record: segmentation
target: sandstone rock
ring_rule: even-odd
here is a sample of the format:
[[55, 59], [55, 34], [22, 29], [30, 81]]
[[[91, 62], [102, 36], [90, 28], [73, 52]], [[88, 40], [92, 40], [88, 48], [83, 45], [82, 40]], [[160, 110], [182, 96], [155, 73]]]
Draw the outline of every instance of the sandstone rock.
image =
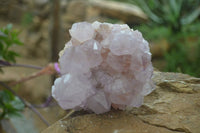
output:
[[[66, 8], [66, 12], [62, 14], [62, 19], [64, 23], [64, 28], [65, 26], [66, 30], [70, 29], [71, 25], [76, 22], [84, 21], [93, 22], [97, 20], [101, 22], [109, 22], [113, 20], [116, 21], [116, 19], [118, 23], [123, 23], [132, 24], [139, 23], [143, 22], [147, 20], [147, 16], [144, 14], [140, 8], [134, 5], [124, 3], [120, 2], [113, 1], [97, 0], [73, 0], [69, 1]], [[69, 34], [67, 34], [67, 38], [70, 39]]]
[[120, 2], [113, 1], [97, 0], [89, 0], [89, 4], [91, 8], [93, 8], [96, 13], [98, 9], [99, 11], [99, 13], [109, 17], [121, 20], [128, 24], [133, 23], [139, 23], [143, 22], [147, 20], [147, 17], [143, 11], [138, 7], [134, 5], [124, 3]]
[[57, 122], [42, 132], [45, 133], [95, 133], [93, 132], [100, 133], [182, 133], [199, 133], [200, 131], [200, 82], [199, 78], [190, 77], [190, 76], [178, 73], [172, 73], [154, 72], [154, 81], [157, 85], [155, 90], [152, 93], [145, 97], [143, 105], [139, 108], [133, 108], [129, 110], [125, 111], [120, 111], [114, 110], [107, 113], [101, 115], [89, 114], [85, 115], [73, 116], [67, 119], [62, 119]]
[[123, 2], [110, 1], [102, 0], [72, 0], [74, 1], [69, 1], [67, 7], [67, 12], [65, 16], [63, 14], [63, 20], [64, 20], [68, 23], [73, 23], [75, 22], [87, 20], [91, 22], [91, 20], [94, 21], [94, 17], [96, 19], [100, 18], [100, 16], [102, 16], [114, 19], [118, 19], [124, 22], [125, 23], [131, 24], [134, 23], [139, 23], [143, 22], [147, 20], [147, 17], [145, 13], [138, 7], [134, 5], [125, 3]]

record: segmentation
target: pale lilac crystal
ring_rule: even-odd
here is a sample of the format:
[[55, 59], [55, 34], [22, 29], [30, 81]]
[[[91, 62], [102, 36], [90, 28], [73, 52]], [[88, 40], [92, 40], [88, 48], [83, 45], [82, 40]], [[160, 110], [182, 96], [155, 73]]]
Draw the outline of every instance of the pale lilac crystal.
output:
[[136, 41], [135, 37], [132, 33], [131, 31], [126, 31], [122, 32], [118, 31], [120, 32], [116, 32], [112, 37], [110, 40], [109, 45], [110, 43], [110, 48], [109, 48], [113, 54], [118, 55], [132, 55], [134, 53], [136, 49], [133, 47], [137, 47], [133, 45], [135, 45], [139, 44], [134, 41]]
[[98, 114], [106, 112], [110, 110], [111, 104], [110, 99], [109, 101], [108, 96], [106, 96], [107, 94], [102, 90], [98, 90], [96, 94], [90, 97], [87, 102], [87, 108], [93, 111]]
[[85, 22], [80, 22], [82, 23], [77, 23], [73, 24], [71, 29], [69, 30], [70, 34], [72, 37], [73, 38], [80, 42], [81, 43], [88, 40], [92, 39], [95, 35], [95, 32], [93, 26], [92, 28], [92, 24]]
[[64, 50], [60, 53], [60, 57], [59, 61], [61, 74], [62, 76], [55, 80], [54, 86], [52, 88], [52, 95], [63, 109], [81, 109], [90, 110], [98, 114], [109, 111], [111, 107], [120, 109], [124, 109], [128, 107], [138, 107], [142, 105], [144, 96], [152, 92], [153, 90], [153, 83], [151, 79], [153, 71], [151, 60], [151, 54], [149, 50], [148, 42], [144, 39], [139, 31], [130, 29], [126, 24], [121, 25], [117, 24], [101, 23], [97, 21], [91, 24], [86, 22], [75, 23], [70, 30], [71, 39], [65, 46]]
[[73, 46], [71, 47], [66, 49], [63, 54], [60, 58], [59, 60], [61, 68], [61, 74], [65, 74], [69, 73], [73, 74], [78, 73], [76, 74], [83, 73], [89, 72], [89, 62], [88, 62], [86, 53], [80, 48], [80, 46], [75, 47]]
[[66, 74], [56, 79], [53, 87], [52, 88], [52, 95], [58, 102], [60, 106], [64, 109], [68, 109], [75, 108], [82, 105], [87, 99], [89, 97], [92, 95], [96, 94], [95, 93], [91, 84], [89, 80], [88, 80], [82, 76], [75, 76], [70, 74]]

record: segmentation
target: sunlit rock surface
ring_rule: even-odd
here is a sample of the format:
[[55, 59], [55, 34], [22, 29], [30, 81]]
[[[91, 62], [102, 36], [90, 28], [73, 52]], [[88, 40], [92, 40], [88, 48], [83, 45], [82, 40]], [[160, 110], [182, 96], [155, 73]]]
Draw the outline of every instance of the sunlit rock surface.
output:
[[66, 45], [63, 51], [61, 52], [59, 61], [62, 77], [57, 78], [52, 89], [52, 95], [63, 109], [74, 109], [78, 110], [81, 109], [90, 110], [98, 114], [109, 111], [111, 107], [124, 110], [127, 107], [138, 107], [142, 105], [144, 96], [152, 92], [154, 87], [151, 79], [153, 71], [151, 60], [151, 54], [149, 50], [148, 42], [144, 39], [139, 31], [130, 29], [128, 25], [122, 24], [124, 25], [95, 22], [91, 24], [86, 22], [74, 23], [70, 30], [71, 40]]
[[132, 108], [129, 110], [121, 111], [117, 110], [113, 110], [101, 115], [97, 115], [92, 113], [86, 114], [82, 111], [78, 111], [73, 115], [71, 115], [66, 118], [66, 116], [61, 119], [49, 127], [41, 133], [200, 133], [200, 82], [200, 78], [191, 77], [191, 76], [179, 73], [174, 73], [162, 72], [154, 71], [153, 80], [156, 85], [156, 89], [150, 94], [144, 98], [144, 102], [140, 108]]

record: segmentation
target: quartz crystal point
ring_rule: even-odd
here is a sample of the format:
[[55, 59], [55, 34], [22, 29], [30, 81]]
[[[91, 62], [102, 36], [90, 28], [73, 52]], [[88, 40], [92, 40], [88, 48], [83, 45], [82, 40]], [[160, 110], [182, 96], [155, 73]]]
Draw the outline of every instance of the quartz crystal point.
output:
[[60, 62], [61, 77], [57, 78], [52, 89], [52, 95], [63, 109], [73, 109], [77, 110], [82, 109], [92, 111], [98, 114], [106, 112], [110, 110], [111, 106], [114, 108], [123, 110], [128, 107], [138, 107], [142, 105], [144, 96], [152, 92], [154, 88], [154, 86], [151, 79], [153, 71], [151, 60], [151, 55], [148, 43], [139, 31], [130, 29], [128, 25], [121, 25], [117, 24], [101, 23], [97, 21], [91, 24], [86, 22], [75, 23], [69, 31], [72, 39], [66, 44], [64, 50], [60, 53], [59, 64]]

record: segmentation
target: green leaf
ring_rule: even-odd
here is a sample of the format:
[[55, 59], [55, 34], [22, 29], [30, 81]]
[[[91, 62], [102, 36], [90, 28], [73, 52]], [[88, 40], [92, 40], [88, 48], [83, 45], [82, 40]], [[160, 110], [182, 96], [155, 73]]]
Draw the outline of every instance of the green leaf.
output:
[[11, 102], [12, 106], [16, 109], [19, 110], [23, 110], [24, 109], [24, 105], [21, 100], [17, 97], [14, 97], [16, 98], [12, 101]]
[[23, 45], [23, 44], [20, 40], [16, 39], [14, 39], [13, 42], [14, 43], [18, 45]]
[[9, 32], [12, 28], [14, 26], [12, 24], [8, 24], [6, 27], [7, 30], [8, 28]]
[[170, 6], [173, 11], [173, 12], [177, 18], [180, 14], [181, 8], [183, 1], [184, 0], [169, 0], [169, 2]]
[[11, 111], [13, 112], [8, 112], [5, 117], [8, 118], [18, 117], [22, 117], [22, 113], [18, 111]]
[[0, 41], [0, 55], [1, 55], [4, 49], [4, 47], [2, 43]]
[[3, 111], [0, 111], [0, 117], [1, 117], [0, 119], [7, 118], [15, 116], [20, 116], [21, 112], [19, 111], [22, 111], [24, 109], [24, 105], [20, 99], [12, 94], [10, 91], [6, 90], [1, 90], [0, 93], [0, 109]]
[[140, 6], [149, 17], [151, 19], [157, 23], [162, 23], [162, 20], [155, 14], [154, 14], [148, 6], [148, 4], [143, 0], [137, 0], [137, 1]]
[[10, 91], [4, 90], [5, 91], [0, 91], [0, 99], [1, 101], [6, 103], [7, 102], [11, 101], [14, 97], [14, 96]]
[[4, 59], [14, 62], [16, 62], [15, 57], [20, 55], [18, 54], [13, 51], [9, 51], [5, 54], [7, 55], [4, 55]]
[[1, 30], [0, 33], [0, 37], [6, 37], [6, 36]]
[[198, 7], [198, 8], [193, 11], [194, 12], [189, 13], [189, 15], [185, 16], [181, 19], [181, 23], [184, 25], [192, 23], [193, 21], [197, 19], [200, 14], [200, 7]]
[[19, 34], [19, 32], [15, 30], [12, 30], [12, 24], [8, 24], [7, 26], [0, 29], [0, 59], [2, 59], [10, 62], [14, 62], [17, 60], [15, 59], [18, 55], [19, 57], [19, 54], [15, 52], [10, 50], [11, 47], [15, 45], [20, 45], [24, 44], [19, 40], [18, 36]]

